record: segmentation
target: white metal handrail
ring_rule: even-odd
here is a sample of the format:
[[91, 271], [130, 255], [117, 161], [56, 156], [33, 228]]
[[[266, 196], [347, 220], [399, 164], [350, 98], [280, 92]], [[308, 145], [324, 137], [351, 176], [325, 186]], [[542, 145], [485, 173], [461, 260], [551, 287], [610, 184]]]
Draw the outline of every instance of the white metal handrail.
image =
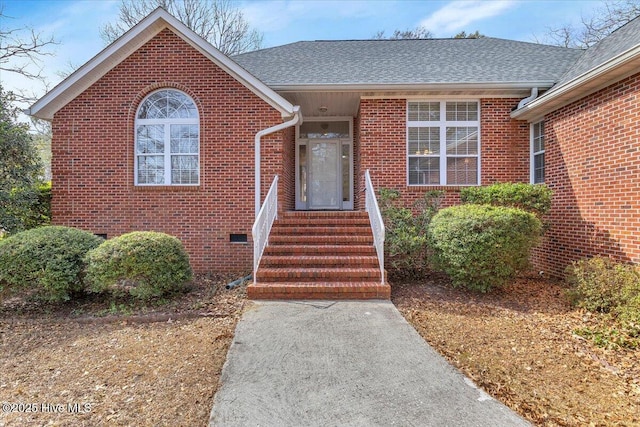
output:
[[252, 235], [254, 248], [253, 271], [253, 278], [255, 284], [256, 282], [256, 275], [259, 264], [265, 248], [268, 244], [268, 240], [273, 223], [277, 219], [278, 201], [278, 175], [276, 175], [273, 181], [262, 206], [257, 215], [252, 230]]
[[376, 249], [381, 273], [381, 283], [385, 284], [384, 259], [385, 228], [370, 175], [369, 170], [365, 170], [365, 209], [368, 213], [374, 240], [374, 245]]

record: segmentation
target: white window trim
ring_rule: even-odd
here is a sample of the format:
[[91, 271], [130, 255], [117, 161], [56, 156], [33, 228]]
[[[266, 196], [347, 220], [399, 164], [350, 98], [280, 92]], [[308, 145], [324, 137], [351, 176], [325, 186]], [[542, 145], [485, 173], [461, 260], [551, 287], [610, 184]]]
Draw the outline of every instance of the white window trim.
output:
[[[535, 136], [534, 127], [542, 122], [544, 127], [544, 120], [540, 120], [530, 124], [530, 184], [545, 184], [546, 178], [544, 175], [542, 181], [537, 183], [535, 181], [535, 157], [538, 155], [542, 155], [544, 159], [546, 149], [535, 152]], [[541, 137], [546, 145], [545, 137], [545, 133], [544, 130], [541, 134]], [[546, 174], [546, 161], [545, 163], [545, 176]]]
[[[200, 127], [199, 112], [196, 104], [192, 98], [187, 94], [177, 89], [169, 88], [162, 88], [148, 94], [139, 104], [136, 112], [134, 128], [134, 185], [141, 187], [148, 187], [171, 186], [176, 187], [181, 186], [188, 187], [199, 186], [201, 178], [200, 159]], [[171, 125], [198, 125], [198, 154], [190, 153], [182, 155], [197, 155], [198, 159], [198, 183], [171, 183], [171, 159], [172, 155], [181, 155], [181, 153], [171, 153], [170, 142], [170, 129]], [[145, 155], [137, 152], [138, 143], [138, 127], [142, 125], [163, 125], [165, 129], [164, 132], [164, 145], [165, 149], [163, 154], [164, 160], [165, 182], [161, 184], [155, 183], [138, 183], [138, 157]], [[197, 114], [197, 118], [150, 119], [139, 119], [138, 116], [140, 108], [153, 94], [163, 90], [170, 90], [182, 93], [192, 101], [196, 109]], [[148, 155], [161, 155], [160, 153]]]
[[[412, 187], [462, 187], [481, 186], [481, 104], [479, 99], [456, 98], [434, 99], [421, 99], [407, 99], [405, 110], [406, 110], [406, 153], [405, 157], [406, 167], [406, 185]], [[409, 157], [418, 157], [409, 153], [409, 133], [408, 131], [410, 127], [438, 127], [440, 132], [440, 152], [439, 156], [440, 184], [411, 184], [409, 181]], [[446, 127], [476, 127], [478, 130], [478, 154], [474, 156], [472, 155], [447, 155], [446, 150]], [[477, 184], [447, 184], [447, 158], [452, 158], [456, 157], [460, 158], [477, 157]], [[475, 102], [478, 106], [478, 119], [475, 121], [446, 121], [446, 102]], [[409, 104], [418, 102], [438, 102], [440, 105], [440, 121], [409, 121]], [[422, 157], [437, 157], [435, 156], [419, 156]]]

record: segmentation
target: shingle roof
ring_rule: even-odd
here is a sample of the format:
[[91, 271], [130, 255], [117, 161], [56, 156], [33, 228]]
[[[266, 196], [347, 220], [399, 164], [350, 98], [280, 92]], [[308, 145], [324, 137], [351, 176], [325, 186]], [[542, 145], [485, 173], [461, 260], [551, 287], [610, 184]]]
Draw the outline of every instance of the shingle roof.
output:
[[640, 17], [637, 17], [615, 31], [594, 45], [585, 50], [582, 54], [561, 78], [550, 92], [581, 75], [603, 64], [621, 54], [637, 46], [640, 41]]
[[493, 83], [556, 82], [583, 52], [580, 50], [493, 38], [472, 39], [375, 40], [319, 41], [299, 42], [238, 55], [232, 59], [266, 84], [272, 86], [352, 84], [357, 85], [454, 83]]

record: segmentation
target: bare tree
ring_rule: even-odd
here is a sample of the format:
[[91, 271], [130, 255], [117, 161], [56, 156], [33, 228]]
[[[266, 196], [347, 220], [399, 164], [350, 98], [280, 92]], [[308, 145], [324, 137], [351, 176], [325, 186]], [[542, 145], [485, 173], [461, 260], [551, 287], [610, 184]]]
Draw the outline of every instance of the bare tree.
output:
[[[46, 49], [58, 43], [51, 37], [45, 37], [31, 28], [24, 27], [18, 28], [6, 28], [5, 25], [11, 18], [3, 13], [3, 7], [0, 3], [0, 72], [16, 73], [30, 79], [34, 79], [43, 80], [42, 69], [43, 71], [42, 57], [47, 56], [51, 56], [54, 54]], [[28, 33], [26, 37], [21, 34]]]
[[473, 33], [466, 33], [466, 31], [462, 31], [452, 37], [455, 39], [475, 39], [482, 38], [486, 37], [486, 36], [482, 34], [477, 30]]
[[461, 31], [452, 38], [456, 39], [481, 39], [487, 37], [483, 34], [479, 34], [481, 33], [477, 29], [475, 33], [468, 33], [465, 31]]
[[419, 26], [414, 29], [399, 30], [395, 30], [391, 36], [385, 36], [385, 30], [378, 31], [373, 37], [373, 39], [381, 40], [384, 39], [426, 39], [434, 37], [433, 33], [424, 27], [423, 26]]
[[252, 50], [258, 49], [262, 46], [263, 35], [255, 29], [251, 29], [241, 10], [235, 6], [231, 0], [121, 0], [118, 21], [114, 23], [109, 23], [100, 29], [101, 37], [108, 43], [112, 42], [158, 7], [162, 7], [226, 55], [234, 55]]
[[557, 28], [548, 28], [547, 32], [540, 40], [535, 36], [535, 41], [567, 47], [580, 48], [588, 48], [610, 34], [618, 28], [640, 15], [640, 0], [607, 0], [602, 3], [601, 7], [595, 9], [590, 17], [582, 17], [580, 26], [567, 25]]

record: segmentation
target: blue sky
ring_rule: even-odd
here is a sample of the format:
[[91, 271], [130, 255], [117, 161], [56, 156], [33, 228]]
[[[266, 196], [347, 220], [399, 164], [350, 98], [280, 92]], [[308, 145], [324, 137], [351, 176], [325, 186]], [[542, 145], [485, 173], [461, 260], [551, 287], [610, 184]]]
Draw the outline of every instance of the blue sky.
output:
[[[469, 32], [479, 31], [487, 36], [525, 41], [541, 40], [548, 27], [557, 27], [567, 24], [579, 25], [582, 16], [590, 16], [602, 3], [597, 1], [464, 0], [460, 1], [375, 0], [363, 1], [335, 0], [314, 1], [308, 0], [238, 1], [249, 23], [264, 34], [264, 48], [302, 40], [361, 39], [371, 38], [378, 30], [386, 30], [387, 35], [397, 29], [410, 29], [422, 24], [438, 37], [450, 37], [462, 30]], [[50, 50], [55, 55], [45, 57], [42, 64], [45, 73], [53, 85], [61, 80], [55, 73], [69, 68], [69, 63], [80, 66], [105, 47], [99, 35], [99, 27], [117, 19], [119, 0], [0, 0], [4, 8], [3, 14], [7, 16], [0, 24], [4, 28], [31, 27], [44, 36], [53, 35], [60, 44]], [[0, 77], [5, 89], [21, 88], [40, 95], [46, 91], [42, 85], [24, 80], [5, 72]]]

